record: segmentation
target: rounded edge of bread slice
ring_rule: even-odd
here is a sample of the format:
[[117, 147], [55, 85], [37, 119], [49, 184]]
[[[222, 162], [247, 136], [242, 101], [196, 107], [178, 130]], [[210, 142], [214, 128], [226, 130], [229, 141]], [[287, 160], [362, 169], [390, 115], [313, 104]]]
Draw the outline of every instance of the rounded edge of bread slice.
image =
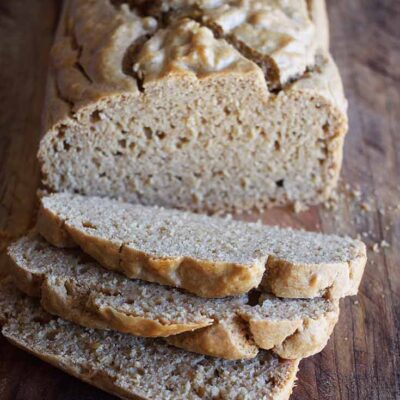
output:
[[304, 358], [322, 350], [330, 336], [339, 315], [338, 303], [321, 298], [311, 299], [282, 299], [262, 294], [257, 304], [249, 305], [248, 297], [219, 299], [203, 299], [174, 289], [140, 281], [132, 281], [118, 274], [105, 271], [96, 263], [88, 259], [81, 260], [81, 251], [58, 249], [49, 244], [37, 234], [33, 233], [10, 245], [8, 253], [13, 263], [9, 271], [19, 289], [31, 296], [40, 297], [42, 306], [49, 312], [86, 327], [117, 331], [137, 336], [156, 337], [165, 337], [168, 343], [187, 350], [220, 358], [235, 360], [255, 357], [260, 348], [273, 351], [285, 359]]
[[[212, 325], [197, 330], [166, 338], [167, 342], [183, 349], [222, 358], [231, 359], [249, 358], [260, 350], [271, 350], [284, 359], [306, 358], [320, 352], [326, 345], [339, 318], [339, 306], [337, 301], [333, 302], [322, 299], [300, 300], [282, 300], [276, 299], [265, 300], [274, 303], [269, 311], [270, 315], [260, 312], [264, 302], [260, 300], [260, 305], [254, 307], [246, 306], [239, 309], [236, 316], [218, 320]], [[299, 314], [295, 315], [285, 313], [277, 317], [272, 315], [280, 308], [279, 301], [286, 301], [294, 303], [304, 301], [309, 303], [316, 302], [324, 302], [325, 311], [309, 315], [302, 315], [299, 304]]]
[[[84, 279], [83, 276], [72, 278], [68, 276], [67, 263], [78, 257], [70, 253], [71, 257], [66, 256], [66, 270], [65, 277], [59, 276], [51, 276], [51, 271], [38, 267], [30, 266], [31, 256], [35, 257], [35, 251], [46, 251], [46, 246], [50, 246], [33, 232], [29, 236], [23, 237], [9, 247], [8, 254], [12, 264], [8, 271], [18, 288], [29, 296], [39, 297], [44, 308], [49, 312], [84, 326], [97, 329], [112, 329], [138, 336], [161, 337], [201, 328], [213, 323], [212, 319], [199, 314], [193, 317], [191, 321], [182, 319], [177, 321], [166, 318], [149, 317], [145, 311], [142, 315], [135, 315], [129, 312], [123, 313], [109, 307], [100, 308], [93, 304], [92, 298], [93, 292], [91, 286], [80, 288], [79, 279]], [[87, 269], [97, 270], [92, 261], [87, 263]], [[103, 279], [112, 278], [112, 272], [105, 271]], [[175, 289], [171, 289], [175, 292], [170, 296], [183, 296]], [[65, 257], [62, 249], [54, 249], [60, 252], [59, 257]], [[126, 279], [115, 274], [116, 280]], [[163, 287], [159, 286], [160, 291], [165, 291]], [[157, 285], [149, 284], [155, 287], [157, 292]], [[99, 267], [99, 271], [103, 270]]]
[[155, 257], [148, 253], [139, 251], [120, 242], [115, 242], [101, 238], [91, 236], [71, 225], [50, 209], [45, 206], [43, 197], [41, 205], [38, 213], [37, 228], [41, 235], [50, 243], [57, 247], [71, 247], [78, 246], [85, 252], [94, 258], [104, 267], [111, 270], [120, 272], [132, 279], [140, 279], [151, 282], [155, 282], [165, 285], [182, 288], [201, 297], [216, 298], [243, 294], [258, 286], [264, 273], [265, 257], [253, 260], [251, 264], [244, 264], [229, 262], [208, 261], [187, 256], [177, 257]]
[[[361, 241], [338, 237], [334, 235], [325, 235], [308, 232], [297, 232], [289, 229], [279, 231], [287, 234], [293, 248], [289, 250], [290, 258], [269, 253], [265, 250], [259, 251], [257, 256], [247, 259], [246, 264], [206, 260], [189, 256], [173, 257], [155, 257], [149, 253], [139, 250], [119, 239], [99, 237], [89, 230], [91, 221], [87, 221], [88, 228], [81, 224], [71, 223], [52, 208], [51, 204], [60, 201], [68, 202], [68, 199], [85, 199], [81, 196], [59, 193], [42, 198], [37, 227], [40, 233], [52, 244], [59, 247], [79, 246], [85, 252], [93, 257], [106, 268], [121, 272], [130, 278], [135, 278], [182, 288], [202, 297], [217, 297], [232, 296], [246, 293], [260, 284], [261, 288], [279, 297], [296, 298], [309, 298], [325, 296], [333, 299], [356, 294], [363, 274], [367, 258], [365, 245]], [[319, 252], [326, 250], [329, 255], [315, 262], [312, 256], [315, 246]], [[91, 197], [91, 200], [108, 201], [112, 204], [119, 204], [114, 200]], [[334, 242], [335, 251], [329, 254], [330, 241]], [[317, 235], [321, 243], [317, 246], [313, 237]], [[265, 230], [278, 228], [265, 226]], [[190, 218], [190, 213], [181, 212]], [[306, 248], [309, 240], [312, 247]], [[244, 231], [248, 225], [243, 224]], [[338, 250], [344, 253], [337, 255]], [[118, 203], [124, 206], [128, 203]], [[293, 240], [293, 234], [298, 235]], [[305, 254], [296, 254], [297, 247], [299, 253]]]
[[292, 391], [300, 360], [283, 360], [270, 352], [262, 351], [255, 359], [230, 362], [194, 354], [170, 347], [156, 340], [137, 338], [114, 332], [107, 332], [84, 328], [46, 313], [40, 306], [37, 300], [27, 297], [18, 291], [10, 282], [0, 281], [0, 319], [4, 337], [18, 347], [80, 379], [122, 398], [137, 399], [161, 398], [166, 399], [194, 399], [215, 397], [224, 398], [267, 398], [273, 400], [283, 400], [288, 398]]

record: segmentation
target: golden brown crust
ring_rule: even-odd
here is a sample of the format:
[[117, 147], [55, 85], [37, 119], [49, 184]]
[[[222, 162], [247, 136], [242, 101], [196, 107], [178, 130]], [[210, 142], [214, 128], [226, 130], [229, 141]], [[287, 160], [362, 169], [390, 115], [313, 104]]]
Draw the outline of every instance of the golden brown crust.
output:
[[294, 359], [300, 355], [304, 358], [317, 353], [324, 348], [337, 322], [339, 315], [339, 305], [335, 302], [335, 308], [317, 319], [309, 318], [301, 319], [292, 321], [288, 320], [277, 320], [272, 322], [267, 320], [253, 319], [248, 321], [250, 331], [256, 344], [261, 348], [266, 349], [271, 349], [282, 358], [287, 359]]
[[315, 27], [316, 35], [316, 39], [318, 42], [318, 46], [324, 50], [329, 51], [329, 43], [330, 39], [329, 34], [329, 23], [325, 0], [307, 0], [308, 9], [309, 11], [310, 17], [314, 23]]
[[329, 339], [338, 320], [339, 315], [338, 304], [337, 306], [337, 310], [329, 312], [322, 318], [315, 320], [311, 318], [304, 320], [302, 326], [296, 330], [294, 334], [286, 338], [282, 343], [278, 344], [274, 347], [274, 351], [281, 357], [285, 359], [293, 359], [296, 354], [311, 355], [320, 352], [325, 346]]
[[33, 274], [24, 268], [20, 267], [16, 261], [10, 258], [13, 265], [9, 272], [18, 288], [29, 296], [40, 297], [42, 305], [49, 313], [57, 315], [83, 326], [98, 329], [112, 329], [138, 336], [155, 337], [163, 337], [197, 329], [204, 327], [213, 323], [211, 319], [204, 318], [203, 320], [195, 323], [162, 323], [154, 319], [137, 317], [132, 315], [122, 313], [109, 307], [98, 307], [92, 304], [85, 298], [82, 304], [79, 296], [74, 287], [68, 281], [56, 285], [49, 282], [47, 277], [41, 273]]
[[106, 321], [101, 320], [96, 314], [92, 313], [80, 304], [79, 297], [77, 298], [70, 295], [69, 291], [74, 289], [69, 286], [67, 282], [61, 287], [50, 284], [45, 277], [41, 286], [41, 304], [45, 310], [54, 315], [59, 315], [68, 320], [89, 328], [100, 329], [108, 329], [109, 325]]
[[333, 299], [356, 294], [363, 274], [367, 259], [365, 245], [363, 250], [355, 259], [345, 263], [341, 262], [329, 264], [298, 264], [294, 265], [291, 263], [272, 256], [267, 259], [266, 272], [261, 283], [261, 287], [279, 297], [294, 298], [310, 298], [324, 296]]
[[108, 325], [119, 332], [132, 334], [137, 336], [152, 337], [167, 337], [173, 335], [182, 334], [180, 333], [200, 329], [213, 323], [213, 320], [204, 320], [204, 322], [180, 324], [166, 323], [162, 323], [159, 321], [141, 317], [135, 317], [118, 311], [111, 307], [103, 307], [97, 311]]
[[167, 342], [183, 349], [222, 358], [233, 360], [256, 357], [258, 349], [271, 350], [284, 359], [306, 358], [319, 352], [324, 348], [335, 326], [339, 316], [339, 307], [336, 302], [334, 309], [315, 319], [309, 318], [290, 320], [282, 319], [272, 320], [268, 318], [263, 319], [253, 318], [243, 313], [238, 313], [242, 316], [228, 325], [226, 321], [218, 321], [209, 327], [175, 336], [167, 337]]
[[28, 268], [19, 265], [14, 255], [12, 259], [14, 266], [10, 269], [10, 273], [18, 287], [27, 294], [41, 298], [41, 303], [46, 311], [86, 327], [107, 330], [111, 329], [138, 336], [155, 337], [166, 337], [167, 342], [181, 348], [198, 353], [231, 360], [255, 358], [260, 348], [273, 351], [283, 358], [288, 359], [304, 358], [319, 352], [325, 345], [338, 318], [339, 309], [336, 303], [312, 316], [303, 315], [293, 318], [293, 310], [284, 311], [288, 314], [280, 314], [276, 317], [270, 315], [271, 311], [264, 313], [259, 309], [254, 314], [251, 306], [238, 307], [221, 315], [215, 310], [218, 316], [200, 318], [197, 322], [175, 323], [167, 318], [157, 319], [151, 316], [141, 317], [120, 311], [110, 305], [105, 305], [96, 301], [101, 293], [95, 290], [90, 293], [85, 289], [79, 291], [76, 281], [40, 272], [31, 273]]
[[294, 333], [302, 324], [302, 320], [272, 320], [252, 319], [248, 320], [249, 325], [249, 329], [252, 335], [253, 339], [258, 345], [260, 347], [266, 349], [271, 349], [285, 341], [286, 338]]
[[[367, 261], [365, 244], [361, 246], [358, 256], [348, 262], [338, 262], [330, 264], [302, 264], [289, 262], [273, 256], [269, 256], [265, 265], [257, 261], [252, 268], [235, 264], [223, 263], [212, 263], [191, 258], [155, 259], [149, 255], [124, 246], [120, 247], [108, 240], [89, 237], [85, 234], [67, 223], [60, 223], [56, 215], [41, 205], [38, 227], [45, 226], [44, 232], [38, 230], [52, 244], [57, 244], [60, 237], [64, 237], [64, 243], [74, 242], [106, 268], [124, 273], [130, 278], [136, 278], [173, 286], [178, 286], [203, 297], [220, 297], [246, 293], [261, 282], [261, 287], [279, 297], [298, 298], [309, 298], [323, 296], [337, 298], [356, 294]], [[66, 230], [60, 234], [59, 230]]]
[[[36, 223], [37, 229], [43, 237], [47, 238], [52, 244], [54, 246], [62, 248], [71, 248], [76, 246], [75, 242], [71, 238], [67, 231], [63, 227], [64, 221], [60, 218], [54, 213], [49, 210], [45, 210], [41, 207], [38, 211], [37, 221]], [[51, 217], [47, 214], [51, 213]]]
[[235, 325], [242, 325], [243, 321], [239, 320], [229, 323], [223, 320], [214, 322], [211, 326], [191, 332], [187, 332], [182, 334], [165, 338], [168, 343], [186, 350], [207, 355], [230, 360], [249, 359], [256, 357], [259, 349], [251, 340], [246, 340], [242, 335], [241, 329]]
[[70, 244], [71, 240], [88, 254], [94, 258], [102, 265], [108, 269], [121, 272], [130, 278], [141, 279], [166, 285], [181, 287], [202, 297], [221, 297], [246, 293], [253, 288], [258, 286], [264, 271], [264, 264], [256, 261], [253, 266], [218, 262], [213, 263], [188, 257], [174, 258], [155, 258], [150, 255], [125, 246], [119, 246], [107, 240], [97, 238], [93, 240], [88, 238], [85, 233], [78, 230], [66, 222], [60, 223], [58, 217], [42, 206], [38, 218], [38, 230], [51, 244], [61, 247], [63, 243]]

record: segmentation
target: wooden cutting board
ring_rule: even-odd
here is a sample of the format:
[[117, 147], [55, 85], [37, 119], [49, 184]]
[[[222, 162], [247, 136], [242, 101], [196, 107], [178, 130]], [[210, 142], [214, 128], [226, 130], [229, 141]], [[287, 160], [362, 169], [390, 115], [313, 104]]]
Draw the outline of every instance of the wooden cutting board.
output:
[[[250, 215], [247, 219], [262, 219], [266, 222], [315, 230], [362, 236], [369, 246], [369, 260], [358, 298], [342, 299], [340, 321], [324, 352], [301, 362], [298, 380], [292, 399], [296, 400], [323, 399], [362, 400], [369, 399], [400, 399], [400, 118], [400, 1], [332, 0], [329, 4], [332, 50], [341, 71], [350, 105], [350, 133], [346, 141], [345, 158], [337, 210], [331, 211], [319, 207], [297, 214], [284, 210], [273, 210], [261, 215]], [[35, 156], [40, 134], [39, 127], [49, 50], [59, 14], [61, 0], [0, 0], [0, 241], [4, 245], [9, 237], [20, 234], [32, 225], [36, 206], [35, 193], [38, 183], [38, 167]], [[0, 400], [40, 400], [111, 399], [114, 398], [65, 374], [9, 345], [4, 339], [0, 338]]]

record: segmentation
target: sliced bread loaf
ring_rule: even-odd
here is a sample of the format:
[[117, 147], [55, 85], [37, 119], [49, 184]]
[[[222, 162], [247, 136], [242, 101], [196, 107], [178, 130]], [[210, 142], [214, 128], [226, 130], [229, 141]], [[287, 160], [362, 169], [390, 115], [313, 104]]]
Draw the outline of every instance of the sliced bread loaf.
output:
[[246, 295], [237, 298], [213, 299], [203, 299], [175, 289], [144, 282], [130, 280], [118, 274], [105, 271], [96, 262], [88, 260], [78, 251], [57, 249], [51, 246], [36, 234], [22, 239], [11, 245], [8, 251], [13, 264], [9, 271], [18, 287], [27, 294], [40, 297], [42, 305], [47, 311], [84, 326], [101, 329], [111, 329], [140, 336], [165, 337], [168, 342], [191, 351], [228, 359], [254, 358], [260, 349], [271, 349], [283, 358], [293, 359], [306, 357], [320, 351], [325, 345], [338, 318], [339, 310], [337, 304], [321, 298], [309, 300], [298, 300], [280, 299], [271, 296], [255, 299], [252, 306]]
[[[195, 0], [170, 1], [70, 0], [65, 2], [65, 8], [53, 49], [48, 86], [44, 133], [39, 152], [43, 184], [50, 191], [66, 191], [119, 198], [130, 202], [203, 211], [214, 210], [242, 210], [298, 202], [313, 204], [327, 199], [337, 181], [342, 161], [342, 148], [347, 127], [346, 104], [338, 71], [326, 49], [327, 28], [323, 0], [246, 1], [228, 0], [209, 1]], [[320, 3], [317, 13], [313, 3]]]
[[298, 366], [298, 360], [283, 360], [269, 352], [263, 351], [253, 360], [237, 361], [224, 361], [179, 350], [156, 341], [113, 332], [107, 332], [84, 328], [47, 314], [35, 299], [24, 296], [11, 285], [3, 281], [0, 285], [0, 322], [3, 326], [2, 333], [10, 342], [72, 375], [120, 397], [127, 399], [159, 400], [234, 399], [254, 399], [287, 400], [292, 390]]
[[85, 252], [93, 257], [104, 267], [121, 272], [130, 278], [136, 278], [182, 288], [203, 297], [218, 297], [242, 294], [259, 285], [263, 277], [263, 286], [278, 297], [308, 298], [326, 295], [333, 298], [356, 294], [363, 272], [366, 260], [366, 249], [362, 242], [348, 238], [267, 226], [255, 223], [248, 223], [174, 210], [130, 204], [102, 198], [67, 194], [56, 194], [42, 198], [38, 221], [39, 232], [53, 245], [63, 247], [79, 245]]

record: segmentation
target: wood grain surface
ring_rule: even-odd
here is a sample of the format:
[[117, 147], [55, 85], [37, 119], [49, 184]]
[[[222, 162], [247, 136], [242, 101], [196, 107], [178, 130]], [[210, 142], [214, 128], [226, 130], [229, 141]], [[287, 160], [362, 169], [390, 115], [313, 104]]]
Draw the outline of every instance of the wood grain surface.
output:
[[[358, 298], [342, 299], [340, 320], [329, 343], [322, 353], [301, 362], [297, 385], [292, 396], [292, 400], [327, 399], [357, 400], [374, 399], [385, 400], [400, 399], [400, 128], [400, 1], [374, 0], [330, 0], [329, 5], [332, 51], [341, 71], [350, 105], [350, 132], [346, 142], [344, 167], [336, 210], [332, 211], [319, 207], [297, 214], [282, 210], [273, 210], [261, 215], [251, 215], [250, 219], [262, 218], [266, 222], [315, 230], [361, 236], [369, 246], [369, 260]], [[0, 0], [0, 240], [3, 248], [9, 239], [22, 233], [33, 224], [36, 206], [35, 193], [38, 183], [38, 167], [35, 157], [40, 135], [40, 120], [49, 50], [60, 10], [60, 0]], [[113, 397], [80, 382], [11, 346], [0, 337], [0, 400], [39, 400], [112, 399]]]

